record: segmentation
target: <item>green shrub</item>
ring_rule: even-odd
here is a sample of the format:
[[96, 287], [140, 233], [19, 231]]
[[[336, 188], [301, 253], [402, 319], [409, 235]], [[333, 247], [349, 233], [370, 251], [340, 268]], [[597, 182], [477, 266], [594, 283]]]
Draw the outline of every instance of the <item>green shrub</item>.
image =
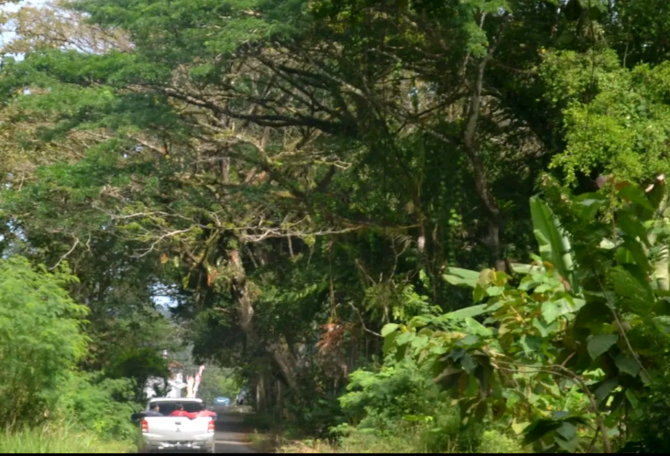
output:
[[135, 437], [137, 430], [130, 420], [130, 415], [141, 406], [132, 402], [134, 391], [132, 383], [129, 379], [113, 379], [105, 378], [100, 374], [93, 374], [73, 373], [65, 384], [58, 405], [58, 414], [64, 419], [71, 421], [76, 428], [85, 431], [91, 432], [103, 439], [112, 439], [124, 441], [132, 441]]
[[303, 435], [311, 436], [322, 439], [327, 439], [331, 437], [330, 428], [345, 419], [342, 415], [342, 410], [335, 392], [330, 392], [316, 396], [318, 393], [314, 392], [311, 396], [302, 391], [298, 392], [299, 398], [290, 397], [286, 408], [291, 418], [291, 422], [288, 428], [289, 433], [295, 437]]
[[402, 433], [392, 436], [391, 435], [381, 436], [370, 432], [358, 431], [354, 431], [348, 436], [342, 439], [338, 448], [338, 452], [347, 453], [412, 453], [427, 452], [418, 435], [411, 433]]
[[0, 364], [2, 368], [0, 379], [0, 428], [11, 426], [37, 423], [44, 419], [47, 412], [57, 400], [60, 386], [74, 367], [76, 361], [85, 352], [86, 340], [79, 327], [88, 308], [77, 304], [70, 298], [64, 286], [77, 279], [65, 272], [49, 273], [43, 265], [34, 269], [25, 257], [15, 256], [0, 260]]
[[432, 382], [430, 373], [420, 369], [408, 358], [397, 363], [387, 360], [387, 364], [377, 372], [359, 370], [352, 373], [347, 393], [339, 399], [349, 418], [349, 423], [332, 428], [333, 434], [341, 436], [339, 443], [342, 448], [364, 452], [382, 448], [378, 452], [457, 452], [474, 451], [481, 445], [485, 426], [480, 423], [464, 427], [461, 423], [458, 409], [450, 405], [450, 400]]
[[435, 403], [433, 413], [434, 419], [426, 424], [421, 431], [421, 439], [423, 448], [428, 452], [477, 452], [482, 443], [485, 427], [485, 423], [473, 423], [468, 426], [461, 425], [461, 418], [458, 409], [452, 406], [445, 400]]
[[374, 429], [381, 433], [394, 429], [399, 420], [407, 416], [417, 417], [428, 416], [434, 409], [439, 393], [428, 377], [422, 373], [414, 363], [408, 360], [404, 360], [399, 363], [384, 366], [377, 372], [359, 370], [352, 373], [346, 394], [340, 398], [340, 402], [349, 419], [350, 424], [354, 424], [358, 427]]
[[[64, 287], [75, 278], [66, 272], [49, 273], [43, 266], [35, 268], [22, 256], [0, 260], [0, 364], [4, 368], [0, 381], [0, 429], [7, 433], [3, 445], [14, 445], [10, 448], [33, 448], [32, 438], [36, 447], [27, 451], [58, 452], [49, 450], [62, 447], [67, 451], [86, 452], [98, 444], [98, 440], [132, 441], [137, 432], [129, 419], [135, 408], [131, 401], [133, 390], [129, 379], [106, 379], [101, 374], [85, 374], [76, 372], [76, 362], [84, 353], [87, 341], [81, 330], [87, 307], [76, 304], [70, 297]], [[59, 438], [66, 432], [80, 431], [83, 438], [74, 438], [75, 443]], [[70, 444], [76, 444], [81, 451], [68, 449]], [[67, 427], [55, 426], [54, 423], [68, 423]]]
[[513, 453], [525, 453], [529, 452], [522, 447], [520, 439], [515, 439], [496, 430], [486, 430], [482, 436], [481, 442], [477, 450], [478, 453], [504, 453], [508, 454]]

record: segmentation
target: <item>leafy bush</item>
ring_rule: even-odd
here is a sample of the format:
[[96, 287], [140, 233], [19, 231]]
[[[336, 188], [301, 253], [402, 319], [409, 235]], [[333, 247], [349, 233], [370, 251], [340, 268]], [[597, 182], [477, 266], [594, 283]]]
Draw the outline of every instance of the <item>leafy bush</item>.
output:
[[451, 406], [446, 397], [431, 380], [430, 372], [419, 368], [412, 360], [404, 359], [397, 363], [387, 358], [387, 364], [377, 372], [359, 370], [352, 373], [347, 393], [340, 398], [343, 409], [349, 416], [349, 423], [333, 428], [332, 433], [342, 436], [340, 443], [342, 448], [360, 451], [397, 452], [444, 452], [473, 451], [479, 447], [485, 426], [481, 423], [464, 427], [461, 423], [458, 410]]
[[[296, 391], [289, 393], [286, 408], [291, 419], [290, 425], [288, 429], [295, 436], [307, 435], [323, 439], [327, 439], [331, 437], [329, 428], [343, 421], [342, 410], [338, 401], [337, 393], [333, 391], [325, 393], [319, 391], [315, 388], [308, 386], [300, 391]], [[307, 394], [312, 390], [312, 394]]]
[[667, 438], [670, 433], [670, 370], [666, 368], [648, 387], [644, 394], [640, 395], [638, 408], [632, 410], [630, 426], [628, 431], [629, 439], [621, 451], [623, 453], [668, 453], [670, 449], [670, 443]]
[[431, 383], [429, 377], [423, 375], [415, 364], [408, 360], [404, 360], [399, 363], [382, 367], [378, 372], [359, 370], [352, 373], [350, 377], [350, 382], [347, 388], [348, 393], [340, 398], [340, 402], [344, 410], [349, 414], [350, 422], [355, 422], [360, 429], [369, 428], [384, 433], [393, 428], [397, 422], [407, 416], [417, 417], [426, 416], [434, 407], [434, 402], [437, 397], [438, 391]]
[[[629, 438], [633, 416], [643, 416], [637, 428], [641, 447], [659, 447], [668, 427], [666, 395], [655, 395], [645, 410], [640, 399], [650, 395], [649, 384], [666, 370], [668, 348], [668, 246], [661, 241], [668, 228], [668, 219], [658, 219], [669, 207], [663, 203], [666, 183], [661, 175], [646, 190], [628, 182], [613, 181], [613, 194], [593, 193], [574, 196], [547, 181], [545, 192], [553, 197], [555, 210], [538, 198], [531, 198], [531, 213], [541, 255], [531, 265], [512, 264], [513, 275], [488, 269], [479, 272], [450, 268], [444, 279], [455, 285], [472, 287], [474, 306], [439, 316], [428, 315], [412, 318], [406, 325], [388, 324], [383, 329], [386, 351], [400, 360], [409, 357], [432, 372], [441, 388], [450, 392], [460, 407], [463, 420], [479, 422], [489, 417], [524, 435], [524, 444], [532, 444], [537, 452], [615, 451], [621, 449]], [[620, 207], [610, 214], [610, 196], [620, 197]], [[611, 216], [617, 217], [616, 229], [612, 227]]]
[[103, 439], [112, 439], [126, 441], [132, 441], [136, 434], [136, 429], [129, 419], [130, 415], [141, 406], [132, 402], [134, 391], [132, 381], [128, 379], [111, 379], [102, 377], [99, 373], [95, 374], [72, 373], [66, 383], [58, 404], [58, 415], [64, 419], [70, 420], [75, 428], [84, 431], [90, 432]]
[[[136, 433], [129, 419], [135, 408], [132, 404], [133, 390], [131, 380], [103, 378], [102, 373], [92, 374], [79, 373], [76, 369], [76, 362], [84, 353], [87, 340], [80, 330], [87, 307], [76, 304], [63, 287], [76, 279], [65, 271], [50, 273], [42, 266], [35, 268], [23, 257], [16, 256], [0, 262], [0, 362], [3, 367], [3, 375], [0, 379], [0, 428], [4, 428], [7, 435], [0, 448], [25, 450], [29, 452], [80, 452], [96, 451], [100, 440], [130, 441]], [[53, 435], [66, 435], [76, 431], [87, 437], [72, 443]]]
[[64, 286], [77, 279], [66, 272], [49, 273], [44, 266], [33, 268], [27, 259], [18, 256], [0, 260], [0, 363], [3, 367], [3, 374], [0, 379], [0, 427], [39, 422], [45, 418], [45, 413], [52, 408], [57, 399], [61, 383], [73, 368], [78, 358], [85, 353], [86, 340], [80, 330], [82, 318], [86, 313], [86, 307], [76, 304], [69, 296]]

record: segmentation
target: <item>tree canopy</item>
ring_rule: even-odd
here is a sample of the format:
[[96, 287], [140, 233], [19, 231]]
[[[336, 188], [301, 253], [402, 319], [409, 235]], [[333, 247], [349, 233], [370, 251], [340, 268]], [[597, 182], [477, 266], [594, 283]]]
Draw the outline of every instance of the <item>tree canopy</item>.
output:
[[[429, 377], [448, 390], [456, 380], [471, 402], [461, 402], [463, 417], [504, 417], [544, 451], [591, 451], [597, 441], [604, 452], [623, 447], [632, 437], [628, 412], [664, 374], [662, 345], [668, 272], [665, 224], [664, 175], [668, 173], [668, 35], [670, 11], [663, 0], [644, 0], [70, 0], [4, 14], [4, 23], [15, 28], [18, 38], [4, 46], [0, 70], [0, 248], [54, 269], [67, 262], [78, 281], [69, 287], [71, 299], [89, 307], [89, 351], [80, 364], [122, 378], [174, 341], [174, 329], [158, 314], [152, 301], [159, 287], [170, 291], [175, 317], [198, 359], [233, 368], [256, 390], [259, 409], [274, 410], [318, 432], [338, 424], [336, 414], [363, 404], [349, 396], [337, 405], [352, 372], [396, 362], [389, 376], [358, 373], [353, 383], [374, 392], [362, 379], [391, 386]], [[486, 352], [473, 352], [498, 343], [506, 362], [569, 368], [574, 384], [545, 385], [557, 379], [557, 370], [523, 380], [537, 389], [525, 397]], [[611, 308], [604, 326], [581, 325], [586, 313]], [[487, 296], [507, 310], [486, 318], [479, 303]], [[319, 417], [317, 397], [339, 412]], [[571, 417], [548, 423], [548, 413], [557, 409]], [[588, 405], [569, 406], [563, 388]], [[631, 342], [625, 336], [626, 328], [642, 333]], [[541, 271], [519, 270], [518, 264], [535, 264]], [[615, 247], [606, 254], [599, 250], [604, 239]], [[612, 383], [622, 372], [636, 380]], [[453, 339], [454, 333], [470, 337], [465, 345]], [[404, 374], [410, 359], [419, 371]], [[596, 366], [606, 352], [613, 362]], [[629, 404], [619, 412], [612, 400]], [[455, 283], [474, 286], [474, 295]]]

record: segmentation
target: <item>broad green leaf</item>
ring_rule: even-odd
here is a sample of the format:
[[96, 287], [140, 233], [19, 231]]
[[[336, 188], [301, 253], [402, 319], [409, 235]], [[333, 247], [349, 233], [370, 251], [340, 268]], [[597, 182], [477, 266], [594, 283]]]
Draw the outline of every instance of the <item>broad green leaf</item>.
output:
[[637, 376], [640, 370], [640, 367], [637, 361], [631, 357], [627, 356], [623, 353], [619, 353], [615, 359], [615, 363], [620, 372], [623, 372], [635, 377]]
[[636, 264], [640, 266], [644, 271], [651, 271], [651, 266], [648, 259], [647, 255], [639, 241], [635, 240], [625, 236], [624, 247], [629, 251]]
[[553, 323], [558, 317], [573, 313], [577, 311], [577, 306], [574, 306], [569, 302], [565, 299], [560, 299], [556, 301], [546, 301], [542, 303], [541, 312], [543, 317], [548, 324]]
[[537, 197], [530, 197], [530, 203], [531, 215], [533, 224], [534, 234], [539, 245], [539, 248], [542, 259], [550, 263], [554, 266], [561, 276], [565, 278], [571, 285], [574, 290], [577, 285], [573, 276], [573, 263], [570, 243], [568, 239], [553, 213], [546, 203]]
[[549, 333], [548, 330], [547, 326], [539, 319], [538, 318], [534, 318], [532, 322], [533, 327], [537, 329], [542, 337], [547, 337]]
[[524, 437], [523, 444], [526, 445], [530, 444], [542, 438], [549, 433], [556, 430], [560, 427], [562, 423], [553, 420], [545, 419], [538, 419], [532, 423], [524, 429]]
[[491, 286], [486, 289], [487, 296], [493, 297], [501, 295], [504, 291], [504, 287], [496, 286]]
[[546, 293], [547, 291], [551, 291], [553, 287], [551, 285], [547, 284], [541, 284], [533, 290], [536, 293]]
[[492, 334], [491, 329], [487, 328], [469, 316], [465, 320], [467, 327], [471, 330], [473, 334], [484, 337], [491, 336]]
[[610, 250], [616, 247], [616, 244], [615, 244], [611, 241], [607, 239], [604, 239], [600, 241], [599, 247], [606, 250]]
[[579, 440], [577, 433], [577, 429], [575, 425], [567, 421], [562, 421], [561, 425], [556, 431], [557, 437], [555, 440], [558, 445], [565, 450], [573, 454], [576, 450], [579, 442]]
[[619, 297], [624, 297], [629, 298], [632, 302], [637, 304], [636, 311], [642, 313], [646, 308], [649, 312], [651, 309], [651, 305], [654, 301], [654, 296], [650, 284], [646, 281], [641, 280], [630, 272], [619, 266], [608, 270], [609, 278], [614, 286], [614, 290]]
[[515, 434], [519, 435], [522, 434], [529, 424], [529, 422], [519, 422], [513, 421], [513, 422], [511, 427]]
[[428, 328], [422, 328], [418, 333], [418, 335], [424, 335], [428, 337], [431, 337], [434, 333], [434, 331]]
[[419, 335], [412, 340], [411, 344], [413, 348], [417, 350], [421, 350], [425, 348], [429, 340], [427, 336], [421, 335]]
[[602, 334], [598, 335], [594, 335], [589, 338], [587, 344], [587, 349], [590, 356], [594, 360], [607, 351], [614, 345], [617, 343], [619, 336], [615, 334]]
[[572, 302], [574, 309], [574, 310], [578, 311], [583, 307], [586, 305], [586, 300], [584, 299], [579, 298], [571, 297]]
[[447, 273], [442, 276], [445, 280], [453, 285], [465, 285], [474, 288], [479, 278], [480, 273], [475, 271], [457, 268], [448, 268]]
[[632, 202], [638, 204], [646, 209], [654, 211], [654, 209], [652, 205], [649, 201], [643, 189], [634, 184], [630, 184], [622, 188], [619, 192], [618, 192], [620, 196], [627, 198]]
[[530, 272], [533, 267], [533, 265], [517, 263], [510, 263], [510, 267], [513, 272], [519, 274], [526, 274], [530, 273]]
[[[666, 191], [666, 183], [665, 179], [659, 179], [657, 178], [653, 185], [653, 187], [650, 192], [646, 192], [647, 199], [648, 199], [653, 209], [652, 213], [658, 209], [665, 195]], [[647, 216], [652, 216], [648, 212]]]
[[651, 384], [651, 379], [647, 372], [645, 370], [641, 370], [640, 373], [640, 377], [644, 384], [648, 386], [649, 385]]
[[472, 334], [468, 334], [467, 336], [463, 338], [460, 342], [463, 346], [473, 346], [479, 344], [480, 344], [481, 340], [477, 335]]
[[496, 272], [489, 268], [488, 268], [481, 271], [478, 278], [478, 284], [485, 288], [491, 285], [495, 281], [496, 277]]
[[396, 344], [399, 346], [402, 346], [410, 342], [414, 339], [415, 335], [415, 332], [411, 332], [407, 331], [409, 332], [402, 333], [398, 336]]
[[473, 293], [473, 302], [477, 303], [482, 301], [486, 296], [486, 288], [479, 283], [478, 282], [475, 286]]
[[536, 336], [523, 335], [520, 340], [520, 343], [526, 355], [529, 356], [534, 353], [538, 352], [541, 348], [541, 339]]
[[382, 328], [381, 333], [382, 337], [385, 337], [389, 334], [395, 331], [399, 328], [398, 324], [391, 323], [386, 325]]
[[[572, 439], [566, 440], [562, 438], [557, 436], [555, 443], [568, 453], [575, 453], [578, 447], [579, 443], [579, 438], [575, 435]], [[564, 423], [564, 425], [571, 424], [569, 423]]]
[[480, 305], [476, 305], [445, 314], [444, 318], [452, 320], [461, 320], [470, 317], [479, 316], [489, 311], [486, 310], [487, 304], [482, 304]]
[[597, 388], [595, 390], [594, 394], [598, 403], [602, 402], [607, 399], [614, 389], [619, 385], [618, 378], [614, 377], [605, 380], [599, 383]]
[[467, 373], [469, 374], [473, 372], [476, 366], [476, 365], [472, 357], [472, 356], [467, 353], [465, 353], [463, 357], [460, 359], [460, 363]]
[[409, 329], [410, 328], [416, 328], [425, 326], [429, 324], [431, 320], [424, 316], [419, 315], [414, 317], [413, 317], [408, 324]]
[[464, 349], [460, 348], [456, 348], [450, 353], [450, 357], [455, 361], [457, 361], [461, 358], [467, 353]]
[[634, 239], [638, 238], [648, 246], [650, 245], [647, 236], [647, 230], [642, 222], [633, 214], [630, 211], [622, 210], [617, 213], [617, 222], [620, 229], [627, 235]]
[[396, 346], [395, 343], [400, 333], [397, 331], [393, 331], [388, 334], [384, 337], [383, 350], [384, 353], [387, 354]]
[[591, 221], [595, 216], [598, 210], [602, 205], [605, 199], [600, 195], [596, 193], [586, 193], [576, 196], [574, 199], [574, 203], [573, 207], [578, 216], [585, 221]]
[[625, 391], [625, 395], [633, 409], [638, 415], [641, 412], [640, 405], [638, 400], [630, 389], [626, 389]]

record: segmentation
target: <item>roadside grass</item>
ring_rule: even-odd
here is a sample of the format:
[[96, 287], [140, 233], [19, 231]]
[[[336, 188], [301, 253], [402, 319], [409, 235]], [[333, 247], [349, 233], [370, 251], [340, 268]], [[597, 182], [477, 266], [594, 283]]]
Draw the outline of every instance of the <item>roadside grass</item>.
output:
[[30, 428], [18, 430], [8, 430], [0, 431], [0, 453], [129, 453], [138, 451], [136, 445], [129, 442], [107, 442], [90, 433], [77, 432], [70, 427], [63, 425], [38, 428]]
[[255, 430], [248, 436], [256, 452], [263, 453], [388, 453], [439, 453], [448, 454], [452, 453], [489, 454], [493, 453], [518, 454], [533, 452], [528, 448], [523, 448], [519, 439], [495, 429], [486, 429], [473, 440], [463, 439], [462, 432], [457, 425], [446, 420], [439, 432], [418, 428], [409, 429], [400, 427], [383, 435], [371, 429], [353, 429], [348, 434], [332, 440], [307, 439], [299, 437], [295, 429], [288, 429], [280, 425], [277, 419], [263, 414], [244, 416], [244, 423]]
[[486, 454], [516, 454], [529, 453], [528, 449], [522, 447], [518, 440], [494, 430], [488, 430], [483, 433], [476, 449], [459, 448], [457, 441], [442, 438], [438, 449], [432, 440], [438, 436], [432, 437], [424, 433], [401, 433], [394, 436], [390, 435], [380, 436], [373, 433], [356, 431], [334, 441], [314, 439], [299, 439], [289, 438], [290, 433], [274, 431], [252, 434], [251, 439], [256, 451], [267, 453], [375, 453], [388, 454], [401, 453], [424, 453], [463, 454], [467, 453]]
[[259, 432], [256, 430], [251, 434], [249, 435], [250, 441], [254, 449], [258, 453], [277, 453], [278, 449], [282, 447], [283, 440], [279, 434], [271, 432]]
[[[357, 433], [341, 439], [336, 446], [322, 440], [287, 440], [276, 436], [270, 439], [266, 435], [261, 438], [265, 438], [265, 442], [259, 444], [258, 448], [262, 448], [263, 452], [286, 453], [384, 453], [433, 453], [426, 448], [426, 442], [417, 435], [413, 436], [380, 437], [372, 434]], [[485, 454], [520, 454], [528, 452], [515, 440], [494, 431], [486, 431], [480, 445], [476, 451], [461, 451], [457, 449], [455, 443], [444, 448], [438, 452], [447, 454], [451, 453], [458, 454], [470, 453]]]

